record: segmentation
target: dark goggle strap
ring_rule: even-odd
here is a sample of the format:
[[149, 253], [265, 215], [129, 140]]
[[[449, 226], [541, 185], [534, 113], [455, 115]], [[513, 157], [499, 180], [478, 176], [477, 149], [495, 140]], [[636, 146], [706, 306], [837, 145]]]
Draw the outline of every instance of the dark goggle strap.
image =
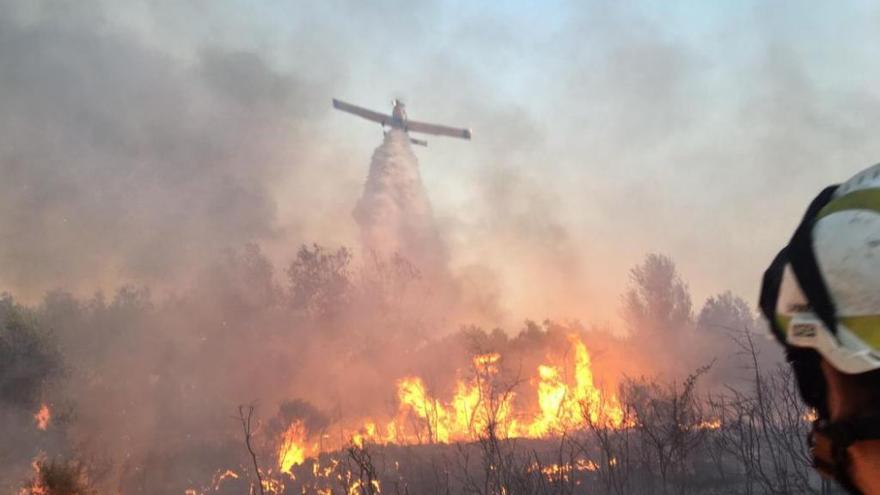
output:
[[781, 285], [784, 273], [785, 267], [788, 263], [788, 259], [787, 255], [788, 245], [778, 253], [763, 275], [762, 286], [759, 302], [759, 306], [761, 311], [769, 323], [773, 332], [774, 336], [783, 346], [787, 346], [786, 337], [786, 329], [781, 327], [777, 319], [777, 308]]
[[807, 299], [813, 311], [822, 321], [832, 334], [836, 335], [837, 318], [836, 309], [819, 268], [813, 247], [813, 229], [818, 215], [823, 207], [829, 203], [838, 186], [834, 185], [825, 188], [811, 203], [788, 245], [786, 251], [786, 255], [800, 287]]
[[820, 272], [813, 248], [812, 233], [816, 218], [821, 210], [831, 199], [838, 186], [834, 185], [826, 188], [813, 199], [790, 241], [776, 256], [764, 274], [759, 304], [762, 312], [772, 326], [775, 336], [786, 346], [785, 329], [779, 327], [776, 317], [781, 285], [786, 265], [791, 266], [799, 285], [811, 307], [832, 333], [836, 333], [836, 310]]
[[787, 342], [786, 329], [781, 327], [777, 314], [780, 292], [786, 266], [790, 265], [800, 287], [810, 306], [830, 331], [836, 335], [836, 311], [818, 266], [813, 248], [812, 231], [817, 217], [822, 209], [832, 198], [838, 186], [834, 185], [826, 188], [813, 199], [788, 245], [779, 252], [764, 274], [759, 304], [762, 312], [770, 324], [775, 337], [786, 348], [786, 357], [793, 369], [801, 396], [806, 403], [817, 411], [819, 418], [824, 419], [828, 418], [829, 413], [826, 401], [827, 388], [820, 367], [821, 358], [815, 350], [790, 346]]
[[825, 419], [830, 418], [830, 412], [827, 402], [827, 384], [821, 368], [821, 356], [816, 350], [808, 348], [799, 348], [788, 345], [785, 349], [786, 358], [793, 370], [798, 390], [804, 402], [816, 411], [818, 418]]
[[848, 448], [855, 443], [863, 441], [880, 439], [880, 417], [872, 416], [834, 422], [830, 422], [821, 419], [814, 422], [812, 432], [809, 438], [810, 449], [814, 465], [823, 475], [833, 478], [851, 493], [858, 494], [862, 492], [855, 486], [850, 476], [850, 462]]

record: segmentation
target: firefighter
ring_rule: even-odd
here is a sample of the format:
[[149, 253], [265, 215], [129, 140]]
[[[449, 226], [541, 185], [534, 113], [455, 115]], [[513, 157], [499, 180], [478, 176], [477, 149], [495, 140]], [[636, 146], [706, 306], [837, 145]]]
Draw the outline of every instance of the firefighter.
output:
[[785, 348], [786, 357], [794, 372], [803, 401], [815, 410], [816, 416], [809, 439], [814, 465], [820, 473], [835, 480], [851, 493], [880, 494], [880, 167], [880, 163], [861, 172], [842, 184], [827, 187], [813, 200], [788, 243], [778, 254], [764, 274], [760, 302], [761, 310], [768, 320], [775, 337]]

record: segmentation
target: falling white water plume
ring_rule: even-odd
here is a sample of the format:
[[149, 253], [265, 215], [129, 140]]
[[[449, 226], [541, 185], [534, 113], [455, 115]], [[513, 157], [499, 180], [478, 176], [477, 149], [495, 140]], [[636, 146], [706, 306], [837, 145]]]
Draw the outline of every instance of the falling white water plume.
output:
[[360, 227], [363, 246], [366, 251], [385, 257], [399, 254], [414, 264], [424, 273], [440, 274], [446, 271], [447, 250], [437, 230], [430, 203], [420, 177], [417, 159], [411, 148], [408, 135], [400, 129], [391, 129], [385, 135], [384, 141], [374, 152], [364, 191], [353, 212], [354, 217]]

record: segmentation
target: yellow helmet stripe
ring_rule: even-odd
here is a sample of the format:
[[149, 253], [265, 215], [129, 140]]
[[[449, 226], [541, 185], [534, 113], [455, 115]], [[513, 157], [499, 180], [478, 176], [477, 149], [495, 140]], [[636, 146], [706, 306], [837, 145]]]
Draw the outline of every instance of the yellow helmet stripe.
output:
[[869, 188], [851, 192], [829, 202], [826, 206], [822, 208], [817, 216], [817, 220], [834, 213], [850, 210], [866, 210], [880, 213], [880, 189], [876, 188]]
[[845, 317], [838, 320], [844, 325], [863, 342], [873, 348], [880, 350], [880, 315], [871, 315], [867, 316]]

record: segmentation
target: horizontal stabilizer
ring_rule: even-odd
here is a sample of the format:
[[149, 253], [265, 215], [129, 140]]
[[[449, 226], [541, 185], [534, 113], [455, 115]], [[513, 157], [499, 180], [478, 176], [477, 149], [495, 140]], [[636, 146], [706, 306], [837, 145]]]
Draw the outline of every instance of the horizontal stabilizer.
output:
[[427, 147], [427, 141], [425, 140], [421, 140], [414, 138], [410, 138], [410, 142], [413, 144]]

